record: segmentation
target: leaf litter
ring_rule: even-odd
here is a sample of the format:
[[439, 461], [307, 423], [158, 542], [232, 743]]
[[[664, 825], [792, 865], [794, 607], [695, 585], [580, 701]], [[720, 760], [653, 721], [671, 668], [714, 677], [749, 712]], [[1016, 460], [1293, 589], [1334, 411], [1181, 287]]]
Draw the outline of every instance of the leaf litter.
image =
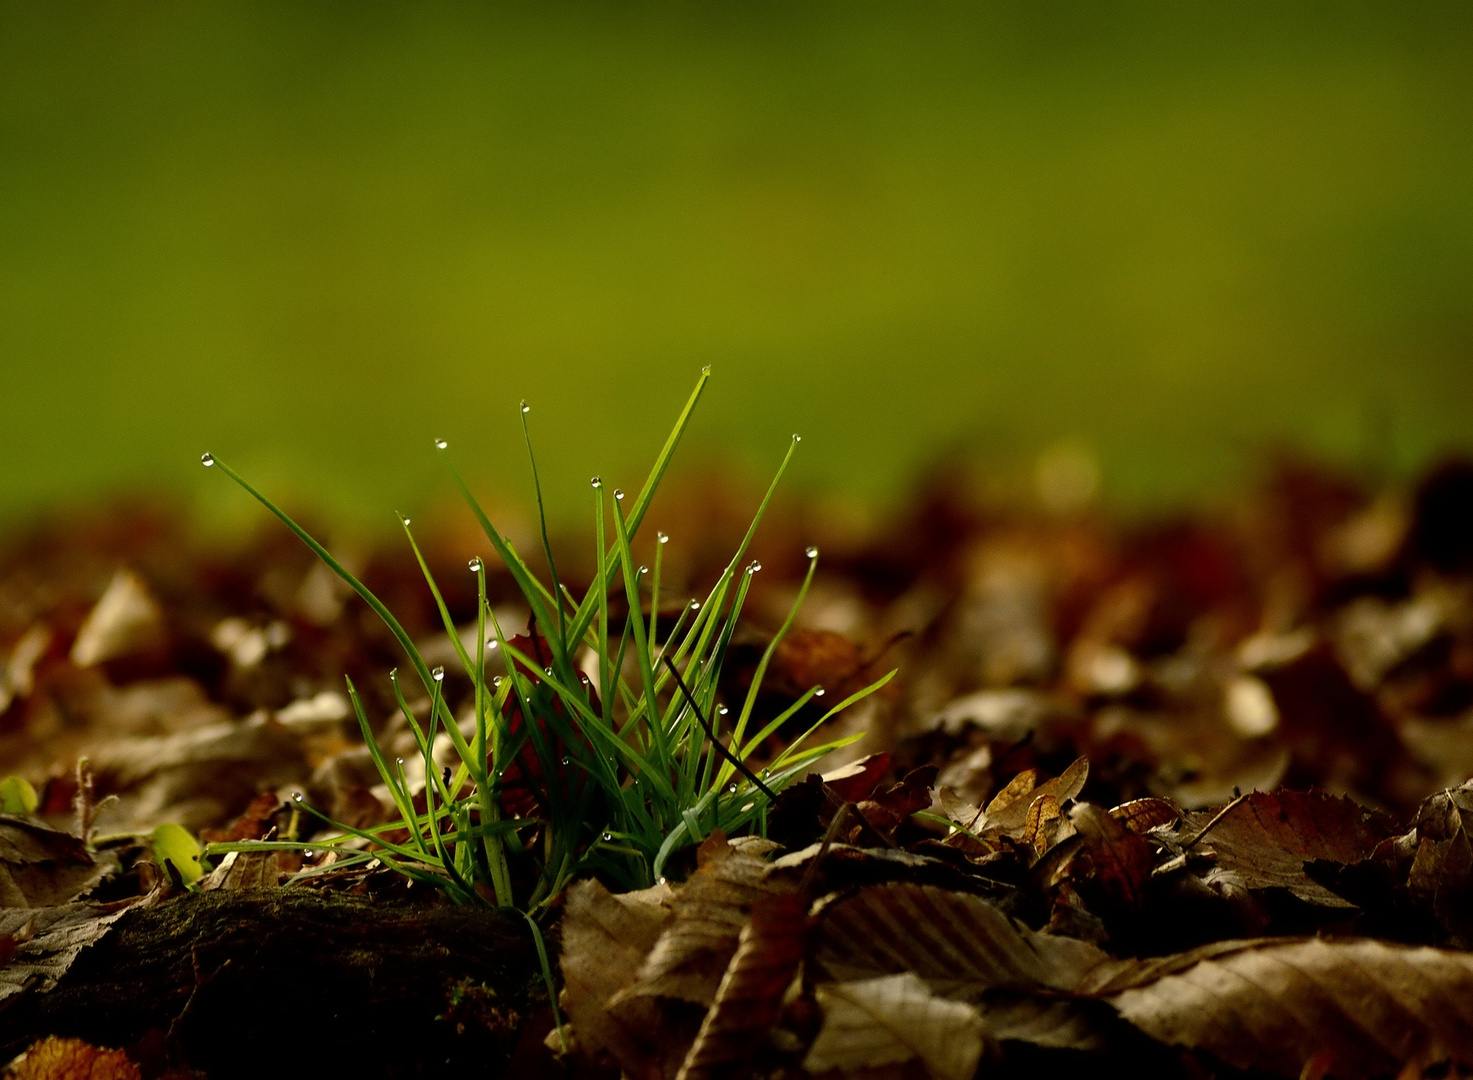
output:
[[[1282, 462], [1232, 507], [1143, 526], [986, 503], [957, 480], [929, 485], [890, 523], [857, 531], [798, 503], [776, 507], [752, 551], [763, 561], [717, 699], [738, 704], [806, 569], [805, 544], [831, 551], [796, 626], [774, 653], [753, 722], [775, 719], [816, 683], [834, 700], [894, 665], [901, 675], [847, 721], [866, 737], [781, 794], [755, 838], [711, 833], [652, 888], [619, 894], [594, 877], [568, 887], [555, 940], [561, 1023], [535, 1061], [613, 1076], [978, 1076], [1081, 1069], [1169, 1076], [1444, 1076], [1473, 1068], [1473, 534], [1443, 507], [1473, 497], [1473, 469], [1445, 465], [1408, 490], [1373, 490], [1304, 463]], [[0, 768], [9, 812], [0, 821], [0, 998], [47, 994], [130, 907], [189, 884], [158, 851], [194, 851], [177, 836], [262, 841], [315, 834], [290, 797], [299, 791], [356, 828], [372, 829], [398, 815], [360, 743], [339, 679], [353, 678], [373, 724], [413, 765], [418, 751], [382, 673], [400, 660], [395, 643], [302, 554], [268, 531], [222, 548], [160, 510], [126, 509], [37, 527], [0, 549]], [[199, 869], [195, 890], [300, 889], [378, 896], [389, 886], [368, 842], [351, 866], [298, 850], [236, 852]], [[663, 529], [688, 539], [686, 563], [666, 563], [666, 596], [698, 591], [732, 541], [719, 485], [655, 505]], [[393, 604], [427, 655], [454, 649], [410, 559], [356, 539], [353, 569]], [[474, 625], [475, 595], [451, 570], [476, 553], [468, 536], [446, 525], [422, 544], [457, 626]], [[755, 760], [772, 759], [803, 733], [820, 701], [774, 725]], [[510, 629], [521, 630], [510, 575], [488, 575], [488, 597]], [[447, 705], [468, 716], [468, 688], [446, 680]], [[588, 580], [570, 546], [565, 576]]]

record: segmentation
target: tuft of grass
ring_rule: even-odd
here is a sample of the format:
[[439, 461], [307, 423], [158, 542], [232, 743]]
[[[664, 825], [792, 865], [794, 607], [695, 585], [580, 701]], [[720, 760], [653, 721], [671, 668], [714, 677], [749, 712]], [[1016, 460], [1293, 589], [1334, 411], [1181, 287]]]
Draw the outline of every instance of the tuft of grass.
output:
[[[363, 830], [339, 823], [297, 799], [328, 831], [328, 839], [211, 844], [206, 853], [276, 849], [336, 851], [336, 867], [377, 860], [416, 881], [434, 885], [460, 903], [491, 903], [535, 915], [576, 876], [593, 873], [632, 889], [659, 881], [672, 854], [718, 828], [730, 835], [763, 830], [773, 797], [819, 759], [858, 737], [812, 742], [822, 724], [881, 687], [894, 671], [834, 705], [758, 774], [747, 763], [772, 732], [824, 692], [816, 685], [757, 730], [754, 710], [769, 663], [800, 608], [817, 567], [818, 551], [810, 547], [808, 570], [790, 613], [762, 656], [740, 708], [717, 708], [718, 685], [725, 657], [759, 563], [746, 560], [750, 543], [800, 440], [795, 435], [740, 545], [704, 600], [691, 600], [668, 631], [657, 623], [665, 534], [658, 534], [653, 570], [636, 563], [631, 547], [710, 375], [705, 368], [638, 494], [631, 498], [592, 479], [596, 573], [583, 597], [575, 597], [559, 576], [549, 541], [524, 401], [520, 410], [538, 502], [542, 544], [552, 581], [540, 580], [488, 518], [451, 462], [443, 439], [434, 443], [496, 556], [508, 568], [531, 610], [531, 633], [509, 638], [486, 600], [486, 564], [479, 556], [469, 562], [478, 587], [476, 652], [468, 653], [406, 519], [400, 520], [474, 693], [473, 716], [457, 721], [443, 695], [444, 669], [431, 669], [392, 612], [305, 530], [225, 463], [206, 453], [202, 462], [223, 472], [272, 512], [368, 603], [397, 639], [431, 704], [423, 726], [405, 699], [397, 671], [390, 673], [396, 697], [425, 765], [422, 789], [407, 783], [402, 761], [389, 761], [378, 741], [351, 679], [346, 686], [368, 750], [399, 815], [388, 824]], [[433, 749], [442, 730], [454, 747], [458, 767], [437, 770]], [[485, 660], [492, 641], [505, 661], [505, 675], [488, 677]], [[613, 615], [622, 593], [628, 614]]]

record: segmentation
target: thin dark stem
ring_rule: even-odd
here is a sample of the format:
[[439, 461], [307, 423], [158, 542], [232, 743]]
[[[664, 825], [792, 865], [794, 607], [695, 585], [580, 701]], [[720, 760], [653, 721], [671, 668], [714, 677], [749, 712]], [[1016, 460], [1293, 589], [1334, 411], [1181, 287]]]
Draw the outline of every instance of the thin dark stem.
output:
[[716, 736], [711, 725], [703, 714], [694, 696], [684, 682], [672, 659], [666, 655], [664, 660], [677, 685], [689, 703], [698, 721], [714, 747], [740, 774], [757, 788], [770, 801], [776, 800], [776, 794], [734, 754], [723, 745]]

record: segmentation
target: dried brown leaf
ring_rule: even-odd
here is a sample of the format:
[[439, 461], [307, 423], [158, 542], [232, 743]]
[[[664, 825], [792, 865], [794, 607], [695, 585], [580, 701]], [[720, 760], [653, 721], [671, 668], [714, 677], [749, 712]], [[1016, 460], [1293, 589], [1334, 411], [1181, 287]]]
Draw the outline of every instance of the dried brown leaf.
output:
[[[1248, 888], [1284, 888], [1303, 900], [1326, 907], [1354, 906], [1305, 874], [1304, 863], [1318, 859], [1344, 865], [1364, 861], [1390, 832], [1385, 822], [1351, 800], [1317, 791], [1299, 792], [1282, 790], [1273, 792], [1253, 792], [1213, 827], [1203, 842], [1216, 854], [1219, 870], [1229, 872]], [[1205, 812], [1187, 816], [1186, 829], [1194, 831], [1204, 827], [1214, 815]]]
[[564, 984], [562, 1001], [581, 1048], [589, 1054], [607, 1053], [629, 1074], [639, 1076], [660, 1073], [667, 1049], [664, 1043], [668, 1035], [662, 1013], [653, 999], [644, 998], [623, 1002], [617, 1016], [607, 1007], [616, 994], [632, 981], [669, 920], [670, 889], [663, 885], [633, 893], [613, 895], [601, 884], [591, 880], [577, 883], [568, 890], [562, 926], [561, 966]]
[[31, 819], [5, 815], [0, 817], [0, 908], [40, 908], [65, 904], [87, 892], [113, 869], [116, 861], [111, 855], [95, 861], [80, 838]]
[[144, 581], [131, 571], [122, 568], [117, 573], [80, 628], [71, 651], [72, 662], [80, 667], [86, 667], [146, 650], [161, 643], [164, 635], [163, 614]]
[[841, 800], [856, 803], [869, 797], [889, 768], [891, 755], [887, 752], [867, 756], [833, 771], [822, 775], [822, 780]]
[[1082, 842], [1079, 851], [1069, 863], [1069, 873], [1077, 887], [1101, 901], [1106, 910], [1137, 912], [1143, 906], [1146, 888], [1155, 864], [1155, 854], [1150, 844], [1099, 807], [1089, 803], [1079, 803], [1071, 811], [1071, 820]]
[[781, 1013], [783, 1000], [803, 961], [807, 926], [807, 899], [797, 892], [762, 899], [752, 906], [750, 920], [741, 932], [738, 947], [722, 979], [718, 992], [676, 1080], [707, 1080], [748, 1075], [751, 1059], [763, 1045]]
[[935, 991], [947, 997], [974, 997], [993, 989], [1033, 990], [1043, 987], [1070, 992], [1088, 974], [1109, 963], [1108, 957], [1094, 946], [1077, 940], [1034, 932], [1014, 922], [996, 906], [976, 896], [925, 886], [899, 884], [868, 887], [823, 905], [816, 914], [812, 955], [815, 965], [831, 981], [848, 982], [908, 971], [916, 973]]
[[131, 905], [97, 906], [86, 904], [70, 904], [36, 909], [12, 908], [0, 910], [0, 937], [9, 936], [16, 942], [15, 951], [9, 963], [0, 969], [0, 1002], [26, 989], [43, 992], [55, 985], [83, 949], [100, 939]]
[[793, 883], [768, 875], [769, 864], [761, 858], [734, 849], [718, 831], [701, 844], [699, 868], [674, 895], [669, 905], [674, 915], [642, 966], [636, 980], [620, 997], [637, 995], [673, 997], [705, 1005], [712, 1004], [753, 904], [762, 898], [792, 891]]
[[36, 1043], [9, 1064], [4, 1074], [5, 1080], [141, 1080], [141, 1071], [122, 1051], [99, 1048], [81, 1040], [51, 1036]]
[[1012, 834], [1024, 828], [1030, 810], [1034, 802], [1043, 797], [1052, 797], [1061, 805], [1077, 797], [1083, 789], [1089, 773], [1088, 759], [1082, 756], [1076, 760], [1058, 777], [1038, 785], [1033, 784], [1036, 775], [1032, 769], [1018, 776], [988, 806], [984, 827]]
[[803, 1063], [809, 1072], [836, 1070], [847, 1072], [919, 1059], [930, 1076], [943, 1080], [968, 1080], [974, 1073], [983, 1048], [983, 1031], [980, 1013], [970, 1005], [937, 997], [917, 975], [906, 972], [859, 981], [823, 984], [816, 988], [816, 996], [824, 1014], [823, 1024]]
[[1349, 1079], [1394, 1074], [1407, 1062], [1428, 1063], [1451, 1059], [1463, 1064], [1473, 1063], [1473, 954], [1360, 940], [1329, 941], [1314, 939], [1222, 944], [1140, 967], [1130, 980], [1166, 971], [1149, 982], [1106, 994], [1105, 998], [1129, 1021], [1161, 1042], [1205, 1050], [1240, 1068], [1258, 1068], [1286, 1076], [1298, 1076], [1307, 1061], [1327, 1050], [1334, 1058], [1333, 1075]]
[[1109, 811], [1110, 815], [1131, 831], [1138, 834], [1144, 834], [1159, 826], [1172, 824], [1180, 819], [1180, 813], [1174, 805], [1167, 800], [1156, 798], [1141, 798], [1118, 805]]

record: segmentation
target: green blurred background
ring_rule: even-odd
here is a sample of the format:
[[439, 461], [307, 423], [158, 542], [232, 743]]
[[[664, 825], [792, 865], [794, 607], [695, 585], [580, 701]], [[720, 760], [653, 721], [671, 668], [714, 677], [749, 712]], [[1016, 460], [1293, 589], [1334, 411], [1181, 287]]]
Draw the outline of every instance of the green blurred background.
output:
[[515, 401], [529, 398], [545, 481], [558, 507], [584, 506], [590, 472], [629, 482], [638, 477], [703, 364], [716, 374], [692, 434], [692, 456], [767, 471], [794, 430], [805, 434], [797, 483], [884, 500], [935, 455], [961, 447], [1002, 470], [1065, 438], [1099, 455], [1107, 496], [1137, 506], [1190, 498], [1240, 481], [1264, 447], [1287, 442], [1359, 467], [1406, 471], [1473, 438], [1473, 24], [1468, 5], [905, 5], [848, 3], [667, 5], [33, 4], [0, 7], [0, 516], [128, 488], [198, 494], [229, 486], [197, 465], [208, 448], [277, 489], [369, 519], [444, 491], [429, 440], [444, 435], [485, 483], [526, 494]]

